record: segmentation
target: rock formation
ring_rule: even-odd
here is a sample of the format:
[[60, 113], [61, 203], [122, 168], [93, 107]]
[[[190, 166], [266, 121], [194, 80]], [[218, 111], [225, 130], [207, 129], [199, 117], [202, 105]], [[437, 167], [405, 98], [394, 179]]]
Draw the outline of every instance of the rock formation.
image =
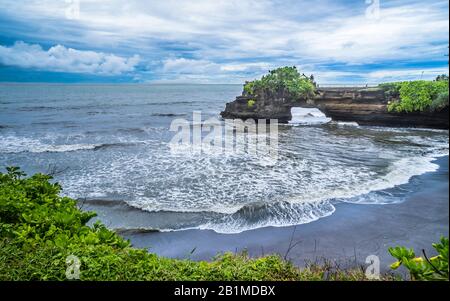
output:
[[291, 120], [291, 107], [318, 108], [328, 117], [335, 121], [356, 122], [361, 125], [417, 127], [445, 129], [449, 129], [449, 112], [448, 108], [438, 112], [432, 112], [402, 113], [388, 112], [387, 107], [389, 100], [386, 98], [384, 90], [379, 88], [355, 88], [318, 88], [316, 96], [311, 99], [292, 99], [282, 91], [277, 93], [268, 93], [258, 96], [253, 106], [248, 106], [248, 101], [255, 98], [243, 95], [236, 97], [235, 101], [226, 104], [226, 108], [221, 114], [222, 118], [259, 119], [278, 119], [279, 122], [285, 123]]

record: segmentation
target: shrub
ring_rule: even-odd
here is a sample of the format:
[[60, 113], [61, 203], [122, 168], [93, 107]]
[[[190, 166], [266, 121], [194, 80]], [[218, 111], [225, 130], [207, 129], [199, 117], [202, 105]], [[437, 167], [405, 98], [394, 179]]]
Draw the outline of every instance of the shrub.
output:
[[449, 280], [449, 267], [448, 263], [449, 251], [449, 238], [442, 237], [439, 243], [433, 244], [434, 249], [437, 251], [438, 255], [430, 258], [427, 257], [424, 250], [423, 253], [424, 257], [416, 257], [414, 250], [401, 247], [389, 248], [389, 251], [392, 256], [398, 260], [391, 265], [391, 269], [396, 269], [402, 265], [406, 267], [410, 273], [411, 279], [414, 280]]
[[448, 99], [448, 81], [440, 80], [442, 81], [421, 81], [402, 82], [385, 84], [379, 85], [385, 90], [386, 96], [390, 99], [394, 99], [394, 101], [390, 102], [387, 109], [391, 112], [422, 112], [426, 110], [440, 110], [448, 106], [448, 101], [445, 103], [445, 96], [446, 94]]
[[399, 98], [400, 96], [400, 90], [402, 83], [403, 82], [395, 82], [391, 83], [384, 83], [379, 85], [379, 87], [383, 89], [385, 91], [385, 95], [387, 99], [392, 99]]
[[436, 81], [449, 81], [449, 79], [448, 75], [444, 74], [440, 75], [439, 74], [436, 78]]
[[314, 96], [315, 86], [312, 79], [300, 74], [295, 66], [293, 67], [283, 67], [269, 72], [269, 74], [265, 75], [260, 79], [245, 83], [244, 88], [244, 93], [245, 95], [257, 97], [265, 92], [269, 92], [274, 93], [280, 91], [286, 91], [289, 95], [291, 97], [295, 99], [303, 98], [305, 99]]
[[449, 106], [449, 93], [448, 91], [444, 91], [446, 92], [439, 93], [437, 97], [432, 102], [430, 108], [433, 111], [440, 111]]
[[257, 102], [253, 99], [251, 99], [247, 101], [247, 107], [250, 108], [252, 108], [255, 104]]

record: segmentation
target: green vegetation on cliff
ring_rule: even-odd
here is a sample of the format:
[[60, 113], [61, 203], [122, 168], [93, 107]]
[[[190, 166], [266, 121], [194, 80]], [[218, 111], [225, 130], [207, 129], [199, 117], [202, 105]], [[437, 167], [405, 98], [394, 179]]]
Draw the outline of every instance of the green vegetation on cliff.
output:
[[253, 99], [251, 99], [247, 101], [247, 107], [250, 108], [252, 108], [255, 104], [257, 102]]
[[388, 110], [391, 112], [404, 112], [408, 113], [412, 112], [435, 111], [440, 111], [448, 107], [449, 103], [448, 93], [449, 85], [448, 79], [442, 76], [434, 81], [426, 81], [422, 80], [414, 81], [397, 82], [393, 83], [381, 84], [380, 87], [385, 90], [386, 95], [391, 101], [388, 106]]
[[299, 73], [295, 66], [293, 67], [284, 67], [269, 71], [269, 74], [263, 76], [261, 79], [248, 82], [245, 83], [244, 88], [244, 94], [248, 96], [258, 97], [258, 96], [268, 92], [271, 93], [275, 93], [283, 91], [287, 92], [288, 95], [294, 99], [298, 99], [302, 98], [305, 99], [314, 96], [315, 86], [312, 76], [308, 77]]

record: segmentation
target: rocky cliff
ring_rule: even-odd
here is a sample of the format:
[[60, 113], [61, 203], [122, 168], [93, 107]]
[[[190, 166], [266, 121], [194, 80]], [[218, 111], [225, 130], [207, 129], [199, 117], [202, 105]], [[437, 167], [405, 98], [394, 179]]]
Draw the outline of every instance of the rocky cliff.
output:
[[288, 122], [292, 118], [291, 113], [291, 107], [317, 108], [321, 110], [324, 114], [336, 121], [356, 122], [361, 125], [416, 127], [447, 129], [449, 128], [449, 112], [448, 108], [438, 112], [398, 113], [388, 112], [387, 108], [388, 100], [385, 95], [384, 90], [377, 88], [321, 88], [317, 90], [316, 96], [310, 99], [291, 99], [284, 92], [270, 93], [263, 95], [259, 95], [255, 102], [252, 106], [247, 103], [253, 98], [244, 95], [236, 97], [235, 101], [226, 104], [226, 108], [221, 114], [222, 118], [259, 119], [277, 119], [282, 123]]

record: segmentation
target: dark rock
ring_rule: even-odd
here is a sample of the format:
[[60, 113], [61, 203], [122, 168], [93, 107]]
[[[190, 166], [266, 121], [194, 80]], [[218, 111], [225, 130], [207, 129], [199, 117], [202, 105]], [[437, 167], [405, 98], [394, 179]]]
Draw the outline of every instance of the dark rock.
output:
[[291, 120], [291, 107], [318, 108], [328, 117], [335, 121], [356, 122], [361, 125], [417, 127], [445, 129], [449, 129], [449, 111], [448, 107], [442, 111], [436, 112], [397, 113], [387, 111], [388, 100], [385, 95], [384, 90], [377, 88], [319, 88], [315, 97], [311, 99], [292, 99], [282, 91], [260, 95], [256, 99], [255, 105], [249, 108], [246, 101], [254, 98], [243, 96], [238, 96], [235, 101], [226, 104], [226, 109], [220, 114], [224, 118], [255, 119], [278, 119], [279, 122], [285, 123]]

